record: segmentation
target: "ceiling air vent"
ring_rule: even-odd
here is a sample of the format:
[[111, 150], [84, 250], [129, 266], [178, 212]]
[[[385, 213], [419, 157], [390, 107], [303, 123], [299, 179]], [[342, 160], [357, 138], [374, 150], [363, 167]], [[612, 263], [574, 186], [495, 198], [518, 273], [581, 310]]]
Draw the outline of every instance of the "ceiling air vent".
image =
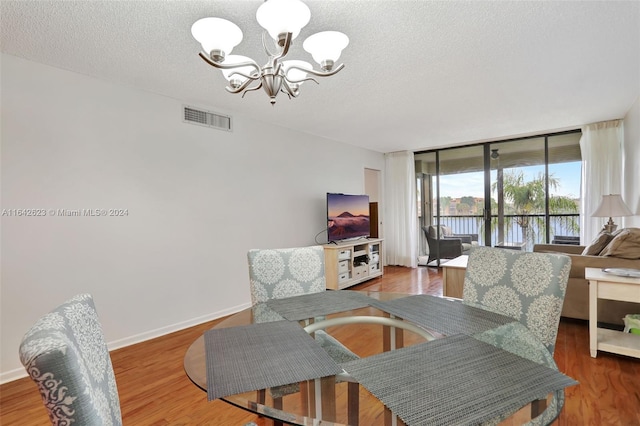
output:
[[184, 122], [210, 127], [221, 130], [231, 131], [231, 117], [208, 111], [187, 106], [184, 106]]

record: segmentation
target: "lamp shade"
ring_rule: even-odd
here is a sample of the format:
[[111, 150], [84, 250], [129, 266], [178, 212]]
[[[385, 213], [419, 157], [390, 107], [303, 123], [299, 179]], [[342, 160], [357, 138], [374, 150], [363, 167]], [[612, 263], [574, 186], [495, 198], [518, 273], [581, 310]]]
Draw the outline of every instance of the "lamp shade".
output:
[[620, 194], [611, 194], [609, 195], [603, 195], [601, 202], [597, 209], [596, 209], [592, 215], [594, 217], [614, 217], [631, 216], [632, 213], [628, 207], [622, 199]]
[[282, 62], [287, 79], [298, 84], [304, 83], [300, 80], [306, 79], [307, 73], [297, 68], [291, 69], [292, 66], [295, 66], [306, 69], [312, 69], [311, 64], [305, 61], [297, 60], [288, 60]]
[[[220, 69], [225, 78], [229, 81], [234, 80], [238, 80], [241, 84], [248, 79], [240, 75], [237, 73], [241, 73], [247, 75], [251, 75], [256, 69], [252, 66], [244, 66], [231, 69]], [[253, 62], [250, 58], [240, 55], [228, 55], [224, 61], [225, 65], [231, 65], [246, 62]]]
[[278, 40], [279, 34], [286, 33], [292, 33], [292, 39], [295, 39], [303, 27], [309, 22], [311, 14], [309, 7], [299, 0], [267, 0], [257, 9], [256, 18], [258, 22], [269, 34], [274, 40]]
[[345, 34], [335, 31], [325, 31], [311, 35], [304, 41], [303, 46], [304, 50], [310, 53], [315, 61], [320, 64], [324, 61], [331, 61], [336, 62], [339, 58], [343, 49], [349, 44], [349, 39]]
[[243, 35], [239, 27], [230, 21], [220, 18], [208, 17], [196, 21], [192, 26], [191, 31], [194, 38], [200, 42], [205, 53], [209, 54], [215, 50], [223, 51], [226, 56], [242, 41]]

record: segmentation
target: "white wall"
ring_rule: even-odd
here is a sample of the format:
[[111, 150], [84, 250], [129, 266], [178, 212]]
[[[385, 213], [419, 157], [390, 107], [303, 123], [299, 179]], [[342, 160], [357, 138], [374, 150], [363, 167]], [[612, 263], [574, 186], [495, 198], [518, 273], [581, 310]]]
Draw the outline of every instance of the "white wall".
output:
[[622, 196], [625, 201], [635, 216], [623, 218], [622, 223], [624, 227], [640, 227], [640, 96], [627, 113], [624, 119], [624, 176]]
[[326, 225], [325, 192], [362, 193], [364, 168], [383, 169], [383, 154], [233, 116], [233, 133], [182, 123], [182, 101], [120, 86], [2, 54], [1, 209], [13, 209], [128, 209], [127, 217], [55, 217], [47, 212], [46, 217], [1, 217], [1, 343], [0, 382], [25, 375], [17, 355], [20, 339], [37, 318], [79, 291], [93, 294], [110, 348], [127, 345], [236, 311], [250, 304], [246, 251], [251, 248], [314, 245], [314, 238]]

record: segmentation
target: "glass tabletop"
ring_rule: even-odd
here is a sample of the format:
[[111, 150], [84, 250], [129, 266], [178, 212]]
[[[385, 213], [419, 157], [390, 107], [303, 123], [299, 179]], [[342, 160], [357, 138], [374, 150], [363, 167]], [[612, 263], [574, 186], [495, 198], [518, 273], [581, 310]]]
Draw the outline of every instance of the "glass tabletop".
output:
[[[335, 377], [313, 380], [290, 385], [290, 393], [283, 387], [253, 391], [227, 396], [221, 399], [233, 405], [270, 418], [297, 425], [341, 425], [354, 424], [353, 419], [349, 419], [348, 401], [349, 387], [353, 387], [351, 392], [357, 394], [360, 404], [367, 407], [367, 414], [359, 414], [360, 424], [377, 424], [385, 415], [390, 418], [390, 413], [383, 404], [363, 387], [344, 378]], [[331, 327], [325, 331], [359, 356], [366, 357], [388, 351], [394, 348], [408, 346], [427, 341], [417, 334], [397, 329], [393, 334], [389, 327], [373, 324], [357, 323]], [[207, 385], [205, 342], [203, 334], [187, 350], [184, 361], [185, 372], [195, 385], [206, 391]], [[284, 319], [263, 305], [258, 305], [232, 315], [215, 326], [214, 329], [235, 327], [267, 321], [276, 321]], [[327, 315], [326, 319], [346, 318], [360, 316], [388, 318], [388, 314], [374, 307], [366, 307]], [[408, 294], [372, 292], [361, 292], [374, 299], [384, 301], [407, 297]], [[326, 403], [330, 394], [334, 401], [330, 404]], [[324, 403], [324, 407], [317, 407], [320, 398]], [[300, 321], [301, 328], [306, 325], [305, 321]], [[282, 392], [287, 393], [278, 399]], [[357, 386], [358, 390], [354, 391], [353, 386]]]
[[[310, 380], [225, 396], [221, 399], [233, 405], [270, 418], [290, 424], [303, 425], [392, 424], [393, 413], [363, 385], [344, 371], [339, 375]], [[360, 358], [373, 361], [393, 350], [400, 354], [400, 348], [408, 348], [425, 343], [433, 337], [442, 338], [447, 337], [422, 324], [418, 327], [408, 323], [409, 330], [371, 322], [367, 318], [387, 319], [394, 316], [383, 310], [384, 302], [381, 307], [369, 306], [331, 314], [309, 321], [299, 321], [300, 328], [311, 325], [308, 329], [312, 336], [322, 333], [337, 341]], [[207, 359], [205, 351], [205, 339], [204, 334], [190, 346], [185, 356], [184, 365], [187, 376], [203, 390], [207, 391]], [[213, 329], [220, 329], [273, 321], [282, 321], [282, 317], [262, 304], [245, 310], [233, 315], [216, 325]], [[371, 292], [362, 292], [370, 297], [381, 302], [410, 297], [406, 294]], [[518, 415], [527, 420], [531, 418], [531, 411], [529, 406]], [[394, 407], [394, 401], [383, 396], [388, 405]], [[384, 390], [384, 386], [377, 390], [373, 385], [374, 392], [380, 397], [380, 389]], [[522, 407], [518, 406], [510, 411], [509, 415]], [[314, 322], [321, 330], [313, 330]], [[372, 363], [375, 378], [376, 365]], [[243, 373], [251, 376], [251, 370]], [[355, 321], [356, 318], [365, 318], [361, 321]], [[368, 386], [367, 380], [360, 380]], [[419, 355], [424, 351], [414, 351]], [[357, 371], [354, 363], [352, 371]], [[398, 418], [398, 424], [404, 424]]]

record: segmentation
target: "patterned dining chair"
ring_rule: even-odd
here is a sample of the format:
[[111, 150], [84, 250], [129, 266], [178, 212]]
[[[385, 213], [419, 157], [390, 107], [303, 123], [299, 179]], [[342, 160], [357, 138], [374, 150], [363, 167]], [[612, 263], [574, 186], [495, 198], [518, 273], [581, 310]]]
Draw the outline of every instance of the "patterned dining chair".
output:
[[19, 348], [20, 359], [30, 377], [37, 385], [52, 424], [99, 425], [122, 425], [119, 397], [110, 357], [91, 294], [80, 294], [67, 301], [37, 321], [24, 336]]
[[[271, 299], [278, 299], [313, 293], [326, 292], [324, 250], [322, 246], [275, 249], [251, 249], [248, 253], [249, 272], [252, 302], [254, 306], [254, 315], [258, 314], [257, 322], [283, 320], [280, 316], [265, 309], [259, 310], [263, 303]], [[319, 342], [338, 364], [359, 358], [324, 331], [319, 331], [314, 334]]]
[[324, 259], [324, 250], [322, 246], [312, 246], [308, 247], [277, 249], [253, 249], [248, 252], [248, 257], [252, 304], [262, 303], [272, 299], [278, 299], [305, 294], [322, 292], [326, 290]]
[[[257, 322], [275, 321], [283, 319], [267, 308], [264, 303], [271, 299], [280, 299], [299, 295], [322, 292], [326, 291], [324, 249], [321, 245], [305, 247], [274, 249], [253, 249], [248, 251], [248, 258], [251, 296], [254, 307], [254, 317]], [[337, 340], [323, 330], [319, 330], [314, 333], [316, 340], [338, 364], [358, 359], [357, 355], [352, 352]], [[288, 394], [298, 392], [300, 387], [296, 384], [271, 388], [271, 396], [276, 399]]]
[[[555, 343], [571, 265], [571, 260], [568, 256], [548, 253], [535, 253], [486, 247], [475, 247], [470, 251], [463, 289], [463, 303], [511, 317], [518, 321], [474, 336], [478, 339], [554, 369], [558, 369], [553, 358]], [[552, 398], [546, 408], [535, 414], [529, 425], [547, 425], [552, 423], [558, 416], [564, 404], [564, 389], [552, 394]], [[546, 347], [547, 351], [539, 351], [540, 346]]]

